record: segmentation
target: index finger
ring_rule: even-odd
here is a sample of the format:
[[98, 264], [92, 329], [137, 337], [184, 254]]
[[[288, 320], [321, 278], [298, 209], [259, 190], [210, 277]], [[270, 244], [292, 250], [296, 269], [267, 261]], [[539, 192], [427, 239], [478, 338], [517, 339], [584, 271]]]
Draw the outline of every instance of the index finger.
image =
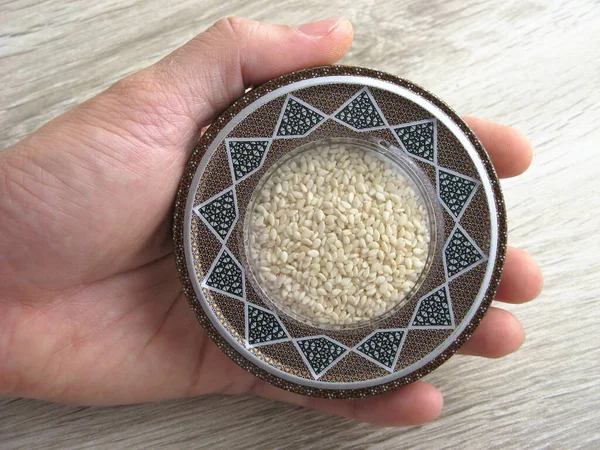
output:
[[499, 124], [489, 120], [468, 116], [464, 116], [463, 118], [475, 133], [487, 151], [499, 177], [504, 178], [516, 176], [524, 172], [531, 164], [533, 153], [531, 144], [524, 134], [515, 129], [505, 125]]

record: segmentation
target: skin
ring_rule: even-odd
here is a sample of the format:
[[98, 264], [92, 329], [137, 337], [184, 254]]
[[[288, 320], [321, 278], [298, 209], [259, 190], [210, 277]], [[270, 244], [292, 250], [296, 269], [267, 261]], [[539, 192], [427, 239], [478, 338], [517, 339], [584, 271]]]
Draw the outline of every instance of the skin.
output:
[[[441, 411], [443, 401], [440, 391], [426, 382], [417, 382], [388, 394], [361, 400], [322, 400], [291, 394], [260, 381], [234, 364], [209, 340], [189, 309], [176, 274], [170, 229], [173, 201], [186, 161], [203, 128], [249, 87], [293, 70], [334, 63], [346, 53], [353, 39], [352, 25], [344, 20], [328, 20], [294, 28], [228, 17], [219, 22], [153, 66], [125, 78], [101, 94], [52, 121], [31, 136], [0, 153], [0, 371], [0, 394], [36, 398], [67, 403], [99, 405], [133, 403], [212, 393], [250, 393], [384, 426], [417, 424], [433, 420]], [[513, 129], [486, 120], [465, 117], [490, 154], [500, 177], [516, 176], [528, 169], [533, 151], [527, 139]], [[518, 320], [509, 312], [493, 307], [460, 353], [495, 358], [516, 351], [524, 341], [524, 331]], [[498, 297], [502, 302], [521, 303], [534, 299], [541, 291], [542, 277], [533, 259], [521, 250], [509, 248]]]

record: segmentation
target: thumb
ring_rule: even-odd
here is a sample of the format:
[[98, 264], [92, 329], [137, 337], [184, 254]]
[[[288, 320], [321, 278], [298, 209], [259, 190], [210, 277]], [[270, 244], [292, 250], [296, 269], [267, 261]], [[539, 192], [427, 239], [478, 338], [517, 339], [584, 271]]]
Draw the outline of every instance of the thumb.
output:
[[[21, 274], [32, 260], [40, 267], [50, 268], [28, 283], [37, 286], [57, 286], [54, 281], [60, 279], [63, 284], [102, 279], [121, 271], [129, 270], [165, 254], [168, 250], [173, 198], [185, 163], [202, 127], [209, 124], [220, 112], [244, 93], [245, 88], [295, 70], [333, 63], [343, 56], [351, 44], [353, 33], [351, 23], [342, 19], [320, 21], [295, 28], [236, 18], [223, 19], [154, 65], [123, 79], [104, 92], [52, 121], [24, 141], [2, 152], [0, 163], [0, 177], [9, 172], [16, 177], [20, 201], [11, 202], [16, 208], [0, 216], [20, 218], [14, 229], [25, 230], [19, 240], [29, 244], [13, 263]], [[69, 253], [73, 238], [84, 229], [95, 230], [93, 240], [85, 240], [85, 246]], [[45, 248], [45, 260], [37, 256], [39, 248]], [[34, 214], [34, 208], [21, 205], [38, 205], [43, 210]], [[94, 216], [87, 213], [92, 210], [102, 212]], [[20, 186], [26, 180], [27, 190]]]
[[[154, 65], [121, 81], [116, 87], [134, 88], [141, 85], [145, 92], [160, 92], [161, 109], [168, 108], [169, 113], [162, 116], [193, 119], [198, 129], [208, 124], [231, 103], [242, 95], [247, 87], [260, 84], [274, 77], [296, 70], [334, 63], [346, 53], [352, 42], [353, 36], [352, 26], [346, 19], [330, 19], [302, 25], [295, 28], [285, 25], [275, 25], [239, 18], [228, 18], [220, 20], [207, 30]], [[149, 98], [142, 98], [143, 102], [147, 103]]]

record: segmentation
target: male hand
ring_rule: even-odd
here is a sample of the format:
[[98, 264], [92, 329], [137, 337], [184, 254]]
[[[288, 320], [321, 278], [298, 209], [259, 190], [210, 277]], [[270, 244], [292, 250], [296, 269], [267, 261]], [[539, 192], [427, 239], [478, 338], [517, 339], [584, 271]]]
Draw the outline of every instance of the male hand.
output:
[[[381, 425], [408, 425], [435, 419], [442, 407], [442, 394], [427, 382], [418, 382], [384, 395], [360, 400], [329, 400], [304, 397], [268, 385], [238, 367], [212, 343], [195, 319], [182, 292], [174, 261], [170, 226], [174, 199], [185, 164], [203, 128], [249, 87], [291, 71], [333, 63], [342, 57], [352, 43], [352, 27], [346, 20], [328, 20], [293, 28], [231, 18], [222, 20], [156, 64], [122, 80], [103, 93], [50, 122], [33, 135], [0, 153], [0, 384], [0, 393], [77, 404], [116, 404], [140, 402], [211, 393], [249, 393], [293, 403]], [[531, 149], [527, 140], [513, 129], [480, 119], [466, 118], [488, 151], [501, 178], [521, 174], [531, 162]], [[525, 335], [519, 321], [506, 310], [491, 308], [472, 338], [463, 346], [460, 353], [497, 358], [519, 349]], [[497, 300], [516, 304], [533, 299], [541, 290], [541, 275], [533, 259], [521, 250], [509, 248]]]

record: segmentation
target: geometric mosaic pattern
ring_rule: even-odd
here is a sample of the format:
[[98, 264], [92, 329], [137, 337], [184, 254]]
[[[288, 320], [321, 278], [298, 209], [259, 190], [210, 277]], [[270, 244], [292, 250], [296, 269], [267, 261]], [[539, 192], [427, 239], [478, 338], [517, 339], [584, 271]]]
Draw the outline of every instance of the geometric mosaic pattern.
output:
[[379, 331], [357, 347], [357, 350], [391, 370], [394, 366], [399, 349], [402, 342], [402, 338], [405, 332], [400, 330], [396, 330], [394, 331]]
[[228, 142], [228, 146], [234, 173], [236, 181], [240, 179], [259, 168], [267, 149], [269, 141], [265, 140], [242, 141], [238, 140], [232, 140]]
[[[351, 351], [393, 372], [405, 338], [411, 329], [425, 329], [454, 328], [451, 300], [445, 286], [425, 296], [418, 302], [408, 329], [384, 329], [376, 330]], [[264, 139], [226, 139], [226, 146], [235, 184], [257, 172], [263, 164], [271, 142], [281, 137], [306, 136], [321, 123], [330, 117], [287, 95], [284, 108], [272, 137]], [[203, 285], [242, 300], [246, 308], [245, 335], [248, 346], [267, 345], [289, 340], [290, 336], [278, 318], [278, 313], [249, 303], [245, 297], [245, 280], [243, 268], [227, 249], [223, 248], [204, 279]], [[435, 158], [436, 147], [436, 128], [435, 119], [416, 123], [391, 125], [388, 129], [393, 132], [408, 153], [432, 163], [437, 170], [437, 194], [457, 222], [470, 201], [477, 186], [476, 181], [437, 166]], [[349, 349], [327, 336], [311, 336], [292, 340], [314, 378], [318, 378], [342, 359]], [[231, 187], [193, 209], [223, 242], [227, 239], [238, 217], [238, 208], [235, 188]], [[375, 101], [369, 94], [368, 89], [363, 89], [333, 115], [336, 120], [357, 131], [387, 126]], [[468, 269], [485, 258], [460, 226], [456, 228], [442, 250], [447, 279]]]
[[369, 97], [366, 91], [363, 91], [358, 95], [349, 103], [338, 112], [335, 117], [345, 123], [355, 128], [360, 130], [377, 127], [386, 125]]
[[411, 325], [417, 327], [440, 326], [452, 326], [452, 320], [449, 302], [445, 287], [442, 288], [422, 299], [419, 304], [416, 314]]
[[234, 195], [232, 190], [229, 190], [218, 197], [197, 209], [198, 213], [201, 215], [217, 234], [224, 241], [236, 220], [236, 207]]
[[319, 113], [301, 104], [292, 98], [289, 98], [276, 136], [301, 136], [307, 133], [325, 119], [325, 117]]
[[224, 249], [216, 264], [212, 268], [206, 280], [205, 285], [210, 287], [238, 297], [243, 298], [244, 286], [243, 271], [236, 261], [232, 258], [226, 249]]
[[468, 200], [476, 186], [475, 182], [457, 175], [439, 169], [439, 189], [440, 197], [445, 204], [454, 216], [458, 217], [464, 208]]
[[323, 337], [316, 338], [310, 338], [298, 340], [296, 342], [309, 365], [317, 376], [324, 372], [324, 371], [345, 353], [345, 348], [331, 340]]
[[251, 345], [261, 344], [267, 342], [279, 340], [287, 338], [285, 331], [277, 320], [274, 314], [268, 312], [254, 307], [248, 303], [248, 343]]
[[424, 123], [402, 126], [394, 129], [395, 132], [404, 146], [407, 152], [432, 162], [434, 161], [434, 124], [432, 120]]
[[444, 252], [445, 259], [448, 276], [451, 277], [480, 261], [483, 257], [479, 251], [459, 228], [456, 229], [448, 241], [447, 246]]

